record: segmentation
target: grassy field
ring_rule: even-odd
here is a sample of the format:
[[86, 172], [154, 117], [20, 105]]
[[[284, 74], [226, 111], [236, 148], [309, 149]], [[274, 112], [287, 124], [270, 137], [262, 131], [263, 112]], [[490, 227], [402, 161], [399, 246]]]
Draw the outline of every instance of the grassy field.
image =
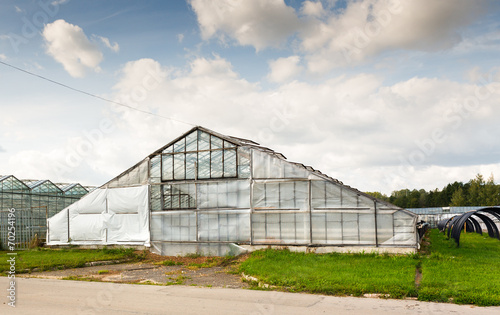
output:
[[459, 304], [474, 304], [483, 306], [490, 305], [500, 305], [500, 241], [489, 237], [486, 235], [482, 236], [475, 233], [461, 234], [460, 245], [457, 249], [454, 240], [447, 240], [442, 234], [438, 234], [437, 230], [432, 230], [430, 234], [430, 255], [422, 256], [422, 264], [423, 276], [419, 290], [419, 299], [426, 301], [436, 301], [445, 302], [452, 301]]
[[[69, 268], [82, 267], [86, 262], [109, 260], [134, 259], [138, 256], [133, 253], [133, 249], [104, 249], [92, 250], [70, 249], [53, 250], [49, 249], [36, 249], [27, 251], [18, 251], [16, 256], [16, 273], [28, 272], [35, 268], [41, 271], [45, 270]], [[7, 260], [13, 256], [7, 255], [7, 251], [0, 251], [0, 273], [3, 274], [11, 268]]]
[[[241, 263], [239, 271], [256, 278], [263, 283], [293, 292], [308, 292], [335, 295], [350, 295], [359, 296], [372, 293], [392, 298], [417, 297], [423, 301], [450, 302], [461, 304], [473, 304], [483, 306], [500, 305], [500, 240], [472, 233], [462, 234], [459, 249], [453, 240], [449, 240], [435, 229], [428, 232], [422, 253], [411, 255], [346, 254], [318, 254], [296, 253], [285, 250], [265, 250], [252, 253], [249, 258]], [[111, 249], [91, 250], [69, 249], [56, 250], [44, 249], [36, 249], [28, 251], [18, 251], [16, 258], [16, 273], [27, 272], [35, 268], [41, 271], [46, 270], [80, 267], [92, 261], [129, 259], [134, 261], [142, 258], [130, 249]], [[224, 263], [228, 258], [211, 258], [189, 263], [180, 262], [181, 257], [174, 257], [161, 262], [165, 265], [184, 265], [188, 268], [202, 268]], [[10, 256], [5, 251], [0, 253], [0, 274], [6, 274], [10, 266], [7, 261]], [[416, 269], [421, 270], [422, 278], [418, 285], [415, 281]]]
[[[301, 291], [326, 294], [358, 296], [367, 293], [383, 294], [392, 298], [415, 297], [424, 301], [452, 302], [460, 304], [493, 305], [500, 305], [500, 241], [488, 237], [470, 233], [462, 235], [461, 246], [457, 248], [454, 240], [448, 240], [436, 230], [431, 230], [428, 236], [430, 245], [426, 252], [417, 255], [395, 256], [368, 254], [327, 254], [321, 255], [290, 252], [286, 250], [267, 250], [255, 252], [240, 267], [240, 271], [257, 278], [262, 282], [280, 287], [290, 291]], [[417, 267], [422, 273], [422, 279], [419, 287], [415, 282], [415, 274]]]
[[265, 283], [286, 288], [291, 291], [302, 291], [335, 295], [351, 295], [358, 296], [368, 293], [374, 293], [387, 294], [395, 298], [416, 296], [417, 292], [414, 284], [415, 272], [418, 261], [418, 255], [408, 256], [396, 256], [369, 254], [325, 254], [321, 255], [310, 253], [296, 253], [285, 250], [263, 250], [255, 253], [241, 265], [240, 270], [246, 274], [256, 276]]

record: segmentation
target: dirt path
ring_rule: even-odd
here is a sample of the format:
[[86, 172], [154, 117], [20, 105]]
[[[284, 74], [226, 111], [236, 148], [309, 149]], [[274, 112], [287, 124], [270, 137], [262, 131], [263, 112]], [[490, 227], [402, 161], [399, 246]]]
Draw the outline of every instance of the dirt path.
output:
[[[170, 285], [176, 284], [209, 287], [238, 288], [246, 288], [250, 286], [241, 280], [241, 275], [234, 273], [235, 266], [234, 265], [235, 261], [227, 261], [222, 258], [198, 257], [175, 257], [159, 256], [148, 252], [145, 262], [104, 265], [61, 270], [37, 272], [19, 275], [19, 277], [33, 278], [66, 279], [110, 282], [125, 283], [144, 283]], [[170, 267], [161, 263], [168, 260]]]

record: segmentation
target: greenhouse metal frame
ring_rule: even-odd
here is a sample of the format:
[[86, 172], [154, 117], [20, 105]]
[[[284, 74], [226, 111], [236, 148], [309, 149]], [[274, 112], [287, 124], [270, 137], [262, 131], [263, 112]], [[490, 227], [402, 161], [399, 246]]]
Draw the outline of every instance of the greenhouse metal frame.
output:
[[47, 219], [81, 198], [83, 196], [88, 193], [88, 190], [80, 184], [55, 184], [48, 180], [20, 180], [11, 174], [4, 176], [0, 176], [0, 248], [7, 248], [8, 242], [9, 231], [13, 231], [9, 222], [9, 213], [14, 213], [10, 217], [15, 227], [15, 244], [16, 249], [22, 249], [27, 248], [35, 236], [40, 240], [45, 240], [46, 236], [46, 225]]
[[269, 246], [287, 247], [318, 252], [345, 250], [355, 251], [376, 250], [399, 252], [415, 251], [419, 242], [416, 230], [416, 215], [410, 212], [365, 194], [308, 166], [287, 161], [283, 155], [250, 140], [223, 135], [202, 127], [196, 127], [151, 154], [140, 162], [50, 219], [48, 245], [100, 245], [121, 244], [150, 246], [152, 251], [164, 255], [179, 255], [191, 253], [201, 253], [209, 255], [227, 255]]

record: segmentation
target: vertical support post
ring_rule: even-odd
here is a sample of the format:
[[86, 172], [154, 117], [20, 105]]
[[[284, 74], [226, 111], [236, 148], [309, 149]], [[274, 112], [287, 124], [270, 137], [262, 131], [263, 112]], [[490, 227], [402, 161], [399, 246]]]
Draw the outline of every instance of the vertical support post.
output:
[[377, 215], [377, 203], [378, 202], [374, 201], [374, 214], [375, 234], [375, 246], [378, 247], [378, 232]]
[[250, 223], [250, 244], [253, 245], [254, 243], [253, 222], [253, 215], [254, 211], [253, 198], [254, 185], [253, 172], [253, 149], [250, 149], [249, 163], [250, 171], [249, 177], [250, 185], [250, 217], [249, 215]]
[[312, 219], [312, 200], [311, 202], [312, 196], [312, 187], [311, 180], [308, 180], [308, 201], [309, 219], [309, 237], [310, 241], [309, 243], [311, 246], [313, 242], [313, 238]]
[[196, 207], [194, 211], [195, 211], [195, 239], [197, 243], [199, 240], [199, 201], [200, 199], [198, 193], [199, 184], [198, 183], [198, 173], [197, 162], [194, 162], [194, 171], [195, 179], [194, 183], [195, 189], [194, 195], [195, 193], [195, 205]]
[[[105, 244], [107, 244], [108, 236], [108, 228], [106, 228], [105, 231]], [[108, 210], [108, 202], [107, 193], [106, 195], [106, 214], [109, 213]]]
[[50, 225], [48, 221], [46, 221], [47, 229], [46, 242], [49, 243], [50, 243]]
[[194, 210], [195, 218], [195, 239], [197, 243], [199, 240], [199, 214], [200, 212], [196, 209]]
[[68, 243], [70, 243], [70, 223], [69, 208], [67, 211], [67, 223], [68, 239]]

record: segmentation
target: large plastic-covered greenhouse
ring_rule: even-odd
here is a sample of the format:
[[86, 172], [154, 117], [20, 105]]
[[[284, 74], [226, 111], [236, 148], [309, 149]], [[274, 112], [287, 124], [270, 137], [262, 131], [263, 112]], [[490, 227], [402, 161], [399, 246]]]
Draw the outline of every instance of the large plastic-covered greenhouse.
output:
[[287, 161], [283, 155], [249, 140], [223, 135], [202, 127], [196, 127], [151, 154], [134, 166], [52, 217], [48, 221], [48, 245], [108, 245], [115, 244], [148, 246], [153, 252], [164, 255], [180, 255], [192, 253], [211, 255], [227, 255], [269, 246], [286, 246], [292, 249], [318, 252], [341, 251], [366, 251], [413, 252], [418, 246], [415, 214], [365, 194], [308, 166]]

